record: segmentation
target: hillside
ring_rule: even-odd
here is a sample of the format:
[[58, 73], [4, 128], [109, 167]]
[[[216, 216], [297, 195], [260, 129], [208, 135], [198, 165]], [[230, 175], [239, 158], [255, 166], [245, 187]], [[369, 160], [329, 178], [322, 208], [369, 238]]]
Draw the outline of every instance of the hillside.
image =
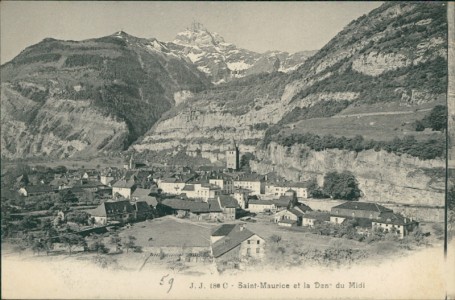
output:
[[240, 48], [233, 44], [226, 42], [222, 36], [215, 32], [211, 32], [200, 23], [195, 22], [184, 31], [178, 33], [175, 39], [166, 45], [174, 52], [179, 55], [186, 56], [188, 60], [195, 64], [199, 70], [207, 74], [213, 83], [218, 83], [228, 82], [232, 80], [254, 74], [267, 73], [278, 71], [286, 73], [295, 70], [309, 57], [315, 53], [315, 51], [302, 51], [291, 54], [287, 52], [279, 51], [268, 51], [264, 53], [260, 53]]
[[11, 61], [2, 66], [1, 72], [2, 82], [1, 112], [2, 136], [2, 157], [19, 158], [34, 156], [52, 156], [67, 157], [76, 154], [94, 154], [101, 150], [121, 150], [126, 148], [153, 125], [163, 114], [184, 97], [207, 88], [210, 84], [206, 76], [184, 58], [173, 53], [164, 44], [154, 39], [142, 39], [131, 36], [122, 31], [110, 36], [77, 42], [48, 39], [27, 48]]
[[414, 123], [425, 117], [434, 106], [445, 103], [447, 68], [447, 31], [446, 8], [444, 3], [406, 3], [390, 2], [383, 5], [349, 24], [323, 48], [304, 62], [296, 71], [285, 74], [278, 72], [251, 75], [204, 91], [171, 110], [140, 140], [132, 146], [139, 151], [173, 149], [178, 146], [190, 152], [201, 151], [202, 155], [214, 161], [221, 159], [230, 139], [234, 138], [240, 142], [242, 151], [255, 152], [260, 144], [266, 147], [270, 141], [282, 141], [287, 135], [310, 133], [324, 136], [330, 134], [337, 137], [353, 138], [358, 135], [377, 141], [387, 141], [412, 135], [418, 140], [440, 140], [442, 134], [437, 131], [416, 131]]

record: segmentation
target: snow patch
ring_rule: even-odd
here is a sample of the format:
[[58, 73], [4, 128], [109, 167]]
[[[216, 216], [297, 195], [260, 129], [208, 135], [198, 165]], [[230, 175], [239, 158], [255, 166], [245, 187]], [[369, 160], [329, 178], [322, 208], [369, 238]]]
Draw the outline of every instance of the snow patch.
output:
[[192, 52], [191, 52], [187, 54], [187, 57], [194, 63], [200, 60], [201, 58], [205, 53], [206, 52], [202, 52], [198, 54], [196, 54]]
[[249, 69], [253, 65], [248, 64], [243, 61], [238, 61], [240, 62], [227, 63], [228, 68], [231, 70], [233, 70], [237, 71]]
[[198, 66], [197, 69], [207, 74], [210, 74], [211, 73], [209, 68], [208, 68], [204, 66]]

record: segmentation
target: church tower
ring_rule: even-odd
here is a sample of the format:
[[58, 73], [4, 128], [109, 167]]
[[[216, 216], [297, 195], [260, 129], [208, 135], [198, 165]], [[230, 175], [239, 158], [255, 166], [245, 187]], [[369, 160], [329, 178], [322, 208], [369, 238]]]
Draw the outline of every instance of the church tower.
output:
[[226, 151], [226, 167], [229, 169], [238, 170], [240, 166], [239, 154], [239, 150], [233, 138], [230, 148]]

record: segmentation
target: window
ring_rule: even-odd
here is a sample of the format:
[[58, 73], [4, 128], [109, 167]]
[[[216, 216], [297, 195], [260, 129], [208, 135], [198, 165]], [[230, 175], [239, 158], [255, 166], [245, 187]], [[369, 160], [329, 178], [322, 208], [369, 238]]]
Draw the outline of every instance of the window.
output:
[[251, 241], [249, 240], [247, 242], [249, 245]]
[[256, 252], [257, 254], [260, 253], [260, 248], [256, 248]]
[[251, 249], [249, 248], [247, 248], [247, 254], [250, 255], [251, 253]]
[[260, 242], [261, 241], [257, 240], [257, 244], [260, 244]]

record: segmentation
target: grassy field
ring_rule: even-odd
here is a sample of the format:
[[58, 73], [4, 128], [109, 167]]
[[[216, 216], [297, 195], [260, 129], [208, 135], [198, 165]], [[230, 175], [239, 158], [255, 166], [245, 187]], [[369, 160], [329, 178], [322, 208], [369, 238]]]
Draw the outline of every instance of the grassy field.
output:
[[121, 237], [135, 236], [136, 240], [136, 245], [144, 247], [170, 247], [168, 246], [206, 247], [210, 247], [210, 239], [211, 231], [217, 224], [212, 223], [194, 222], [173, 217], [168, 216], [134, 224], [129, 228], [123, 229], [119, 235]]
[[371, 139], [379, 141], [384, 141], [391, 140], [395, 137], [403, 138], [408, 135], [414, 135], [417, 140], [425, 140], [429, 138], [443, 138], [442, 132], [434, 132], [428, 129], [421, 132], [416, 132], [413, 128], [412, 123], [425, 117], [428, 111], [420, 111], [412, 114], [384, 115], [351, 116], [332, 118], [323, 118], [304, 120], [299, 122], [285, 133], [298, 133], [309, 132], [322, 136], [327, 135], [353, 137], [357, 135], [362, 135], [366, 140]]

